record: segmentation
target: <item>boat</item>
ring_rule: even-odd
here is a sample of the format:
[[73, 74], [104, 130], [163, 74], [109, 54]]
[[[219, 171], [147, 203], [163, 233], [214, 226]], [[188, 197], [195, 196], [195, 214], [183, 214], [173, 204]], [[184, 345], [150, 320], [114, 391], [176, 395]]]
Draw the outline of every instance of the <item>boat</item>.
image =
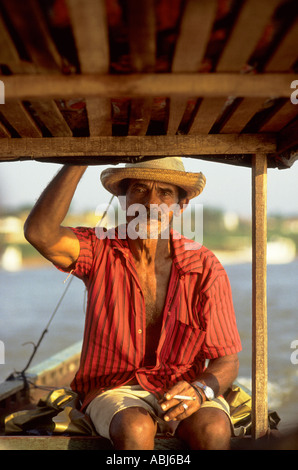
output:
[[[252, 361], [252, 441], [257, 445], [268, 433], [267, 300], [266, 282], [267, 266], [267, 169], [290, 171], [298, 156], [297, 53], [298, 23], [296, 2], [291, 0], [209, 0], [161, 1], [73, 0], [55, 0], [51, 2], [2, 0], [0, 13], [1, 51], [0, 103], [0, 162], [36, 161], [45, 163], [101, 165], [143, 161], [166, 156], [176, 156], [211, 161], [219, 165], [233, 165], [251, 168], [252, 198], [252, 322], [253, 326]], [[1, 385], [1, 406], [24, 405], [28, 390], [24, 381], [12, 380]], [[74, 437], [38, 437], [48, 442], [42, 445], [59, 448]], [[0, 440], [15, 448], [27, 437], [17, 436], [3, 436]], [[45, 382], [51, 386], [65, 383], [64, 376]], [[87, 448], [92, 439], [79, 437], [77, 441]]]
[[[36, 365], [25, 369], [21, 372], [11, 374], [6, 381], [0, 383], [0, 450], [95, 450], [112, 451], [113, 447], [109, 441], [97, 435], [89, 421], [84, 414], [79, 412], [76, 395], [70, 390], [70, 383], [79, 365], [82, 343], [80, 341]], [[251, 394], [249, 389], [236, 381], [233, 386], [227, 393], [226, 399], [230, 404], [232, 417], [234, 413], [235, 435], [231, 442], [232, 449], [247, 449], [251, 442]], [[186, 445], [177, 438], [156, 434], [154, 450], [165, 451], [188, 451]], [[277, 433], [279, 418], [277, 412], [270, 412], [268, 416], [271, 432]], [[243, 395], [239, 401], [239, 396], [235, 397], [240, 390]], [[264, 445], [268, 445], [267, 437]], [[32, 353], [29, 363], [34, 356]]]

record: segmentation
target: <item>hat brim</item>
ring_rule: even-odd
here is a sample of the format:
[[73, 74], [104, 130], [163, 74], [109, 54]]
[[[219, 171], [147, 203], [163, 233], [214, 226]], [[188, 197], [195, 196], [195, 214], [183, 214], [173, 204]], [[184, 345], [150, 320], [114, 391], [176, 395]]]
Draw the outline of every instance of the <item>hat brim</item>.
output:
[[196, 173], [173, 170], [148, 168], [127, 167], [123, 168], [108, 168], [101, 173], [101, 182], [105, 189], [116, 196], [122, 195], [122, 189], [121, 182], [126, 179], [134, 179], [156, 181], [175, 185], [183, 189], [186, 193], [188, 199], [193, 199], [202, 193], [206, 183], [206, 177], [201, 173]]

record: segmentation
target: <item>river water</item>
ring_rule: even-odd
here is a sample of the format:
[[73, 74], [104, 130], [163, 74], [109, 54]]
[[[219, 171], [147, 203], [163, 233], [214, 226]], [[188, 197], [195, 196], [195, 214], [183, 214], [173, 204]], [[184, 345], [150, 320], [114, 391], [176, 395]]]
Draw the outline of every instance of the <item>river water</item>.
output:
[[[32, 351], [32, 344], [23, 344], [30, 342], [36, 343], [47, 324], [60, 298], [66, 289], [65, 274], [50, 266], [36, 269], [24, 269], [14, 272], [0, 271], [0, 340], [4, 346], [4, 356], [0, 362], [0, 382], [5, 380], [8, 375], [15, 370], [21, 371], [27, 363]], [[287, 429], [298, 424], [298, 366], [297, 362], [298, 354], [298, 260], [286, 265], [268, 265], [268, 347], [269, 379], [268, 396], [270, 409], [277, 411], [281, 419], [281, 428]], [[39, 348], [32, 365], [36, 364], [65, 348], [82, 339], [84, 323], [86, 297], [83, 283], [74, 277], [66, 294]], [[239, 354], [240, 364], [239, 381], [249, 387], [251, 378], [251, 340], [252, 336], [251, 305], [251, 264], [233, 264], [225, 266], [231, 282], [238, 327], [242, 341], [243, 351]], [[290, 348], [295, 339], [297, 343], [296, 349]]]

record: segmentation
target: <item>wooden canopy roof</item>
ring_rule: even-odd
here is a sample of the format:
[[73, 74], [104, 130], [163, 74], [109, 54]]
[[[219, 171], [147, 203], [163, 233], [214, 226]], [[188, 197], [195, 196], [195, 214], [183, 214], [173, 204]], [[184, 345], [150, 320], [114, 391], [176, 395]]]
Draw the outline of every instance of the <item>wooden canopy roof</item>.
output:
[[290, 86], [298, 77], [298, 4], [296, 0], [32, 0], [0, 0], [0, 66], [6, 104], [0, 104], [0, 161], [31, 160], [96, 164], [123, 161], [127, 158], [179, 155], [250, 166], [252, 154], [260, 153], [268, 155], [268, 166], [283, 168], [290, 167], [298, 155], [298, 107], [289, 98], [295, 90]]

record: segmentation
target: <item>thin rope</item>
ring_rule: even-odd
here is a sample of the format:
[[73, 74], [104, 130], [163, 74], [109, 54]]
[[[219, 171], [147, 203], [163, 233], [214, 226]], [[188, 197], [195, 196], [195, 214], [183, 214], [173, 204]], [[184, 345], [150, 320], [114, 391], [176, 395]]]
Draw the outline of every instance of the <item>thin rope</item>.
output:
[[[17, 371], [9, 376], [7, 380], [12, 380], [16, 378], [22, 377], [26, 388], [28, 387], [28, 382], [25, 374], [31, 364], [42, 341], [44, 337], [48, 331], [51, 324], [62, 302], [65, 297], [68, 290], [74, 278], [75, 277], [71, 277], [70, 281], [67, 283], [66, 287], [55, 308], [46, 326], [42, 332], [37, 344], [31, 342], [27, 342], [22, 345], [31, 344], [33, 345], [33, 351], [26, 365], [23, 370], [19, 372]], [[103, 214], [99, 222], [99, 226], [100, 226], [108, 211], [110, 207], [115, 196], [113, 195], [110, 200], [108, 204], [107, 208]], [[65, 284], [73, 271], [72, 269], [64, 282]], [[14, 375], [17, 374], [17, 376]]]

